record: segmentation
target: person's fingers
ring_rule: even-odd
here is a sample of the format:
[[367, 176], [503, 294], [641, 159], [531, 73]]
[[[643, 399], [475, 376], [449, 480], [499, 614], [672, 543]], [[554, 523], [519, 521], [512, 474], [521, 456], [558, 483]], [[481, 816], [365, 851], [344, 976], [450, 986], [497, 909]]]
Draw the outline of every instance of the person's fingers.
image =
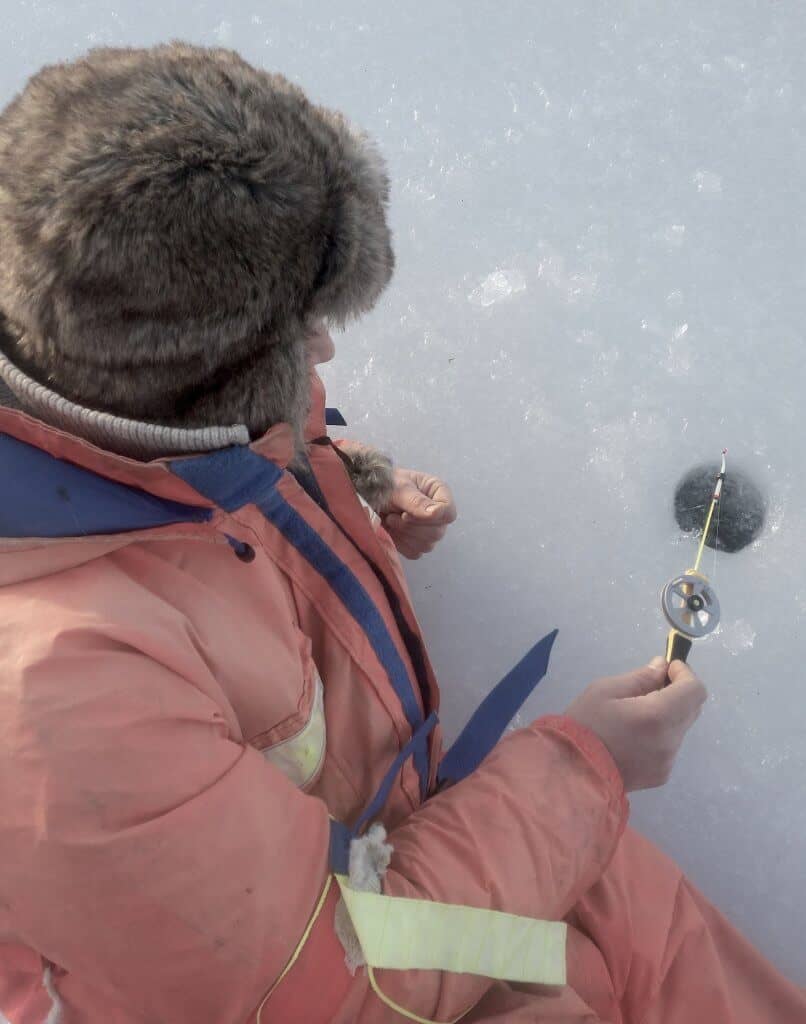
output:
[[414, 481], [408, 480], [400, 483], [395, 487], [390, 503], [393, 513], [400, 515], [404, 513], [419, 519], [424, 518], [430, 514], [426, 511], [434, 504], [429, 496], [423, 493]]
[[402, 556], [409, 560], [419, 560], [427, 551], [419, 548], [415, 545], [401, 542], [396, 544], [397, 549]]
[[693, 717], [697, 717], [708, 698], [707, 689], [697, 675], [683, 661], [673, 661], [669, 667], [669, 674], [670, 684], [667, 688], [669, 696], [668, 700], [675, 703], [683, 710], [687, 709]]
[[616, 699], [641, 697], [661, 689], [667, 681], [667, 666], [665, 660], [659, 657], [654, 659], [647, 665], [633, 671], [620, 676], [611, 677], [601, 680], [599, 684], [602, 690], [608, 697]]
[[448, 528], [444, 525], [435, 525], [392, 513], [383, 518], [384, 527], [396, 536], [409, 538], [419, 542], [437, 542], [445, 536]]
[[455, 500], [449, 487], [439, 481], [436, 490], [432, 497], [436, 506], [426, 511], [432, 521], [436, 521], [449, 525], [456, 521], [458, 515]]
[[400, 535], [418, 546], [429, 545], [434, 546], [444, 538], [448, 528], [443, 526], [441, 527], [404, 527]]
[[387, 532], [396, 534], [402, 532], [403, 519], [401, 513], [392, 512], [382, 515], [382, 523]]
[[694, 680], [699, 681], [697, 677], [688, 664], [679, 660], [675, 660], [669, 666], [669, 677], [671, 683], [681, 682], [687, 680]]
[[426, 517], [429, 521], [442, 523], [449, 525], [457, 519], [457, 510], [453, 494], [449, 486], [438, 478], [427, 474], [415, 471], [403, 470], [400, 473], [407, 474], [409, 479], [423, 496], [425, 500], [414, 508], [405, 510], [418, 517]]
[[400, 542], [405, 544], [409, 549], [424, 553], [430, 552], [435, 548], [438, 541], [433, 539], [419, 538], [415, 536], [405, 535], [399, 538]]
[[438, 529], [442, 531], [443, 535], [447, 530], [449, 523], [444, 517], [449, 513], [442, 513], [438, 512], [429, 515], [427, 519], [418, 518], [405, 513], [401, 516], [402, 526], [406, 528], [427, 530], [430, 529]]
[[680, 725], [690, 725], [698, 717], [707, 698], [706, 687], [684, 662], [676, 661], [669, 666], [670, 685], [646, 698], [651, 701], [657, 712], [665, 721]]

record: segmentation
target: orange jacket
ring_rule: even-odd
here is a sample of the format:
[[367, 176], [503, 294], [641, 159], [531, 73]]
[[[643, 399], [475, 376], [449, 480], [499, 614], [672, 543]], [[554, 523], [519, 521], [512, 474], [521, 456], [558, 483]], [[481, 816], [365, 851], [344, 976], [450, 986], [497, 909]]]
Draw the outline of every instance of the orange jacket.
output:
[[[272, 495], [298, 526], [324, 541], [340, 565], [341, 581], [324, 577], [255, 504], [242, 504], [231, 483], [217, 506], [176, 473], [169, 459], [140, 464], [105, 452], [17, 412], [0, 409], [0, 459], [11, 490], [29, 487], [18, 466], [37, 463], [37, 506], [23, 516], [18, 502], [2, 498], [0, 569], [0, 1009], [13, 1024], [41, 1024], [56, 997], [65, 1022], [231, 1024], [256, 1021], [257, 1009], [296, 949], [328, 878], [329, 816], [352, 824], [413, 732], [411, 720], [438, 708], [438, 693], [392, 542], [356, 495], [340, 458], [329, 444], [309, 444], [310, 460], [330, 517], [284, 469], [292, 454], [291, 429], [281, 425], [250, 446], [251, 460], [276, 466]], [[617, 768], [599, 739], [568, 719], [551, 716], [507, 736], [471, 777], [426, 799], [413, 759], [405, 762], [381, 814], [395, 852], [383, 886], [386, 893], [496, 909], [532, 917], [562, 919], [609, 863], [625, 825], [627, 806]], [[350, 975], [334, 931], [335, 887], [298, 958], [264, 1006], [261, 1021], [368, 1024], [396, 1018], [369, 988], [364, 970]], [[483, 978], [436, 972], [379, 972], [385, 993], [410, 1011], [435, 1020], [452, 1020], [479, 1002], [490, 984]], [[115, 502], [163, 505], [149, 528], [116, 532], [80, 490], [93, 478], [114, 483]], [[383, 659], [344, 601], [344, 579], [377, 607], [391, 649]], [[318, 385], [308, 440], [325, 436], [323, 389]], [[165, 500], [196, 509], [196, 521], [163, 522]], [[432, 793], [441, 742], [438, 728], [428, 743], [428, 791]], [[408, 678], [405, 701], [389, 678], [390, 657]], [[68, 475], [51, 479], [50, 456]]]

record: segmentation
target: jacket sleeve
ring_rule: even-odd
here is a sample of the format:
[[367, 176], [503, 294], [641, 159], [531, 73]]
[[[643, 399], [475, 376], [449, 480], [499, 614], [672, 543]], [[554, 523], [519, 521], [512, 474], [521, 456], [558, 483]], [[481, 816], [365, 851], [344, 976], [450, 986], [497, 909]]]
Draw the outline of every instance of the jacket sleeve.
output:
[[[383, 886], [386, 894], [477, 906], [535, 918], [562, 920], [608, 866], [627, 822], [628, 808], [621, 776], [607, 749], [592, 732], [566, 717], [544, 717], [504, 738], [471, 776], [431, 799], [392, 834], [393, 858]], [[384, 991], [404, 1007], [416, 1002], [416, 1013], [437, 1020], [453, 1020], [481, 998], [490, 982], [472, 976], [419, 972], [416, 981], [393, 971], [377, 972]]]
[[[68, 1005], [79, 1005], [88, 992], [125, 1009], [128, 1020], [231, 1024], [254, 1020], [255, 1009], [286, 965], [306, 927], [328, 876], [328, 813], [321, 800], [304, 794], [235, 734], [232, 709], [177, 663], [169, 664], [117, 634], [86, 629], [78, 622], [46, 645], [42, 657], [7, 677], [3, 691], [0, 790], [4, 868], [0, 894], [25, 942], [68, 972], [59, 982]], [[472, 777], [432, 799], [390, 836], [395, 851], [385, 890], [392, 894], [476, 905], [539, 917], [560, 918], [604, 869], [624, 825], [625, 803], [615, 767], [598, 739], [565, 719], [546, 719], [507, 737]], [[480, 999], [490, 984], [484, 979], [430, 972], [378, 972], [379, 983], [394, 1000], [423, 1017], [451, 1020]], [[360, 972], [347, 985], [343, 1016], [322, 1005], [322, 1019], [378, 1024], [391, 1018]], [[322, 967], [302, 957], [281, 985], [302, 984], [315, 990]], [[316, 927], [333, 929], [333, 921], [323, 915]], [[268, 1002], [263, 1024], [277, 1018]], [[347, 972], [340, 957], [334, 969]]]

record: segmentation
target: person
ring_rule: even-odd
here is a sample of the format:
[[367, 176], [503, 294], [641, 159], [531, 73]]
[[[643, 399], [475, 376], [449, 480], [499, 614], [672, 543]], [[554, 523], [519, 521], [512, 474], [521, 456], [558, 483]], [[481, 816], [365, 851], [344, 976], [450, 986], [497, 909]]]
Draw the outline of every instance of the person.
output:
[[[0, 117], [0, 373], [5, 385], [0, 430], [3, 490], [0, 517], [0, 1008], [11, 1024], [102, 1024], [433, 1021], [643, 1024], [792, 1024], [806, 1020], [806, 996], [752, 949], [664, 855], [627, 826], [629, 791], [663, 784], [706, 695], [686, 665], [663, 661], [592, 684], [567, 710], [510, 733], [462, 777], [444, 778], [437, 689], [398, 556], [419, 557], [438, 542], [456, 515], [450, 489], [430, 475], [398, 468], [370, 446], [327, 437], [324, 388], [313, 367], [334, 353], [329, 329], [371, 308], [393, 274], [386, 173], [375, 147], [340, 115], [311, 103], [296, 86], [227, 52], [174, 44], [147, 49], [106, 49], [38, 72]], [[564, 935], [564, 985], [476, 971], [377, 966], [359, 932], [360, 906], [430, 913], [437, 924], [409, 936], [418, 956], [429, 956], [450, 908], [474, 908], [484, 922], [548, 922], [542, 936]], [[461, 934], [447, 942], [460, 967]]]

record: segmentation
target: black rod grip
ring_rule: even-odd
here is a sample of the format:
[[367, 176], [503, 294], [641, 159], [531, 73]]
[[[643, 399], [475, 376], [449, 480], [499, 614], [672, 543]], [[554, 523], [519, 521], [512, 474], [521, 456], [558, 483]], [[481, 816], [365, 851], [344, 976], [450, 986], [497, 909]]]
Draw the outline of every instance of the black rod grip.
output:
[[666, 656], [667, 663], [677, 660], [686, 662], [692, 647], [692, 640], [675, 630], [671, 630], [668, 636]]

